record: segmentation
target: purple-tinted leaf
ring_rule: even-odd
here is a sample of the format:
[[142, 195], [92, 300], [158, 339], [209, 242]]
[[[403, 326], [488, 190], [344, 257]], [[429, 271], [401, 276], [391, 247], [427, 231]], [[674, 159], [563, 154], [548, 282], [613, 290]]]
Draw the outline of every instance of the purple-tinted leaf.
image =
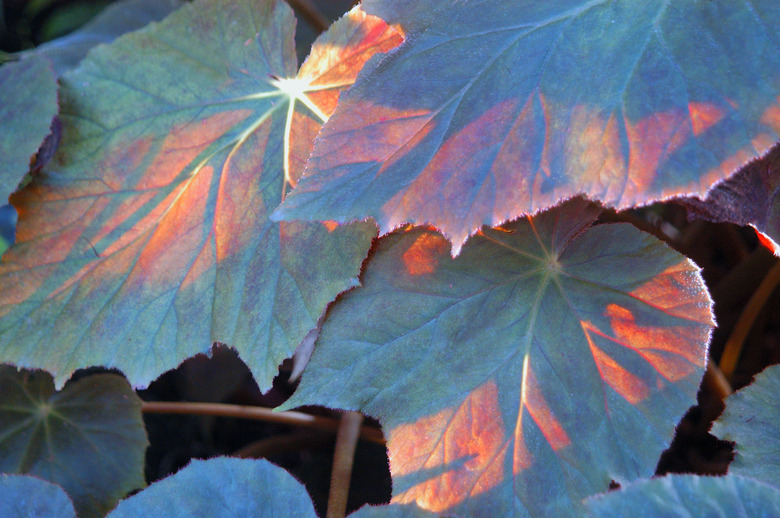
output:
[[59, 385], [76, 369], [94, 364], [120, 368], [134, 385], [141, 386], [217, 341], [235, 347], [263, 390], [269, 388], [281, 361], [291, 355], [335, 295], [357, 283], [357, 274], [376, 230], [372, 224], [272, 223], [267, 217], [297, 180], [315, 134], [334, 107], [340, 91], [350, 85], [365, 59], [398, 43], [399, 36], [377, 17], [367, 17], [357, 8], [316, 41], [311, 57], [296, 76], [292, 12], [284, 2], [272, 0], [200, 0], [182, 7], [165, 20], [93, 50], [79, 67], [62, 77], [62, 141], [51, 163], [11, 200], [20, 214], [16, 244], [7, 251], [0, 266], [0, 360], [49, 369]]
[[780, 256], [780, 145], [776, 145], [767, 155], [758, 160], [752, 162], [727, 179], [714, 185], [703, 200], [697, 197], [684, 198], [676, 201], [688, 209], [690, 217], [696, 217], [718, 222], [728, 222], [744, 225], [752, 225], [759, 231], [766, 244], [776, 255]]
[[395, 233], [380, 240], [363, 273], [362, 286], [346, 294], [331, 308], [300, 386], [285, 407], [312, 404], [361, 410], [380, 419], [387, 435], [395, 503], [415, 503], [431, 511], [455, 515], [518, 516], [567, 516], [579, 514], [581, 498], [607, 490], [611, 480], [624, 481], [652, 475], [661, 451], [668, 446], [678, 419], [695, 401], [712, 324], [709, 298], [696, 266], [659, 241], [627, 224], [589, 226], [599, 212], [580, 198], [538, 215], [495, 229], [485, 229], [467, 243], [458, 259], [451, 259], [448, 241], [436, 232], [420, 229]]
[[452, 240], [456, 254], [467, 237], [484, 224], [492, 225], [551, 206], [579, 192], [621, 209], [680, 194], [702, 194], [751, 159], [766, 152], [780, 135], [780, 14], [776, 0], [735, 1], [593, 0], [514, 1], [488, 0], [397, 2], [390, 0], [366, 0], [366, 10], [399, 22], [407, 32], [406, 42], [395, 51], [366, 67], [318, 138], [301, 184], [273, 216], [280, 219], [349, 221], [373, 216], [383, 234], [405, 223], [432, 224]]

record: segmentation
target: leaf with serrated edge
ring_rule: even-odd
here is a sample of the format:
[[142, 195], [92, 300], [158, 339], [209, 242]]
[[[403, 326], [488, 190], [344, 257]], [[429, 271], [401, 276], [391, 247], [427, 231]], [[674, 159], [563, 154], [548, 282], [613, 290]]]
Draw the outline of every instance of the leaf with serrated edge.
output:
[[230, 516], [239, 517], [266, 518], [285, 517], [315, 518], [316, 514], [311, 500], [304, 486], [283, 469], [261, 459], [214, 458], [207, 460], [194, 460], [187, 466], [175, 474], [153, 484], [143, 491], [119, 503], [115, 510], [108, 514], [106, 518], [134, 518], [142, 516], [174, 518], [193, 518]]
[[71, 501], [61, 487], [30, 476], [0, 474], [0, 502], [3, 502], [3, 518], [77, 518]]
[[735, 517], [743, 518], [780, 516], [780, 491], [752, 479], [731, 474], [721, 477], [706, 477], [695, 475], [673, 475], [636, 482], [625, 488], [590, 498], [585, 503], [591, 517], [595, 518], [608, 517], [614, 518], [701, 517]]
[[579, 198], [544, 213], [497, 229], [486, 229], [468, 242], [458, 258], [451, 259], [448, 242], [438, 233], [418, 229], [382, 237], [363, 272], [362, 286], [346, 294], [331, 308], [298, 390], [283, 408], [312, 404], [360, 410], [381, 420], [387, 436], [395, 503], [415, 502], [426, 509], [447, 514], [505, 516], [577, 516], [581, 498], [607, 490], [611, 480], [624, 481], [652, 475], [660, 454], [670, 442], [676, 423], [694, 402], [703, 371], [712, 323], [710, 299], [696, 266], [661, 242], [625, 223], [588, 227], [599, 212]]
[[725, 402], [725, 408], [722, 414], [714, 423], [711, 433], [720, 439], [735, 442], [735, 453], [734, 460], [729, 467], [729, 472], [754, 478], [780, 489], [780, 444], [777, 439], [780, 435], [780, 413], [777, 402], [780, 391], [780, 364], [769, 367], [755, 377], [753, 383], [727, 398]]
[[44, 368], [54, 373], [58, 386], [77, 368], [98, 364], [121, 369], [135, 386], [144, 386], [171, 367], [219, 342], [235, 347], [263, 390], [268, 389], [282, 359], [289, 357], [337, 293], [356, 285], [359, 267], [377, 230], [368, 222], [340, 227], [321, 223], [272, 223], [267, 217], [299, 175], [300, 162], [316, 130], [367, 58], [398, 43], [400, 37], [382, 21], [354, 9], [315, 42], [312, 56], [296, 77], [292, 12], [284, 2], [266, 0], [200, 1], [185, 6], [163, 21], [93, 50], [80, 67], [62, 79], [62, 143], [49, 166], [11, 200], [20, 212], [16, 245], [6, 253], [0, 268], [0, 359], [21, 365]]
[[44, 43], [36, 48], [25, 51], [22, 55], [32, 55], [43, 56], [52, 61], [54, 68], [58, 75], [63, 73], [75, 67], [86, 55], [89, 50], [98, 44], [109, 43], [122, 34], [139, 29], [151, 22], [160, 20], [182, 5], [182, 0], [120, 0], [108, 6], [96, 16], [82, 27], [64, 36]]
[[319, 136], [302, 181], [273, 216], [282, 219], [349, 221], [373, 217], [384, 234], [405, 223], [433, 225], [452, 241], [455, 255], [468, 236], [485, 224], [493, 225], [558, 204], [560, 200], [580, 193], [621, 209], [680, 194], [703, 194], [708, 188], [772, 146], [780, 133], [780, 11], [775, 0], [721, 2], [646, 0], [464, 1], [460, 2], [365, 0], [364, 9], [400, 22], [408, 34], [403, 46], [365, 68]]
[[34, 475], [62, 486], [71, 498], [80, 518], [102, 517], [128, 492], [145, 486], [144, 473], [144, 454], [148, 444], [141, 414], [141, 401], [123, 378], [113, 374], [92, 375], [70, 383], [60, 392], [55, 392], [51, 375], [41, 371], [19, 371], [7, 365], [0, 365], [0, 472]]
[[758, 160], [751, 162], [729, 178], [714, 185], [703, 199], [696, 197], [681, 198], [675, 201], [689, 209], [689, 219], [700, 218], [718, 222], [729, 222], [741, 225], [751, 225], [756, 229], [764, 245], [780, 257], [780, 142], [767, 155]]

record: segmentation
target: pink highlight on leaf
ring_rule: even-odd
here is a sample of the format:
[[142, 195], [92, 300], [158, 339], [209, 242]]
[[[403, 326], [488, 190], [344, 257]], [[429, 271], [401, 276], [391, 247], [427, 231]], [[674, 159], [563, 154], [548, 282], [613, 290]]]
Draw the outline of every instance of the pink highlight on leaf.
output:
[[543, 395], [533, 372], [529, 365], [526, 377], [525, 395], [523, 401], [531, 416], [539, 427], [548, 442], [553, 450], [557, 451], [570, 445], [571, 441], [568, 435], [562, 425], [549, 406]]
[[329, 221], [322, 221], [321, 224], [326, 228], [329, 233], [331, 233], [337, 229], [339, 225], [339, 222], [327, 220]]
[[698, 102], [689, 102], [688, 107], [694, 136], [698, 137], [706, 132], [710, 128], [719, 122], [725, 116], [725, 112], [719, 107], [713, 104]]
[[398, 477], [425, 470], [445, 469], [441, 473], [394, 496], [393, 503], [416, 503], [421, 507], [434, 512], [442, 512], [474, 496], [494, 488], [503, 481], [503, 465], [507, 447], [504, 435], [504, 425], [498, 402], [498, 389], [494, 381], [489, 381], [471, 392], [459, 406], [444, 409], [433, 415], [422, 418], [413, 423], [400, 425], [389, 431], [388, 447], [392, 473]]
[[449, 244], [446, 239], [439, 235], [428, 233], [422, 233], [415, 241], [403, 254], [403, 263], [408, 274], [413, 276], [426, 275], [432, 274], [436, 271], [440, 258], [446, 254], [449, 248]]
[[652, 114], [636, 122], [624, 119], [630, 146], [628, 181], [626, 185], [624, 197], [628, 199], [641, 199], [650, 188], [653, 183], [659, 164], [666, 159], [678, 149], [691, 137], [692, 131], [689, 117], [687, 112], [682, 110], [672, 110], [665, 112]]
[[595, 345], [592, 337], [592, 333], [601, 334], [590, 322], [584, 321], [582, 326], [592, 354], [601, 377], [617, 392], [625, 399], [632, 404], [635, 405], [648, 397], [649, 393], [649, 388], [647, 384], [638, 377], [634, 375], [618, 364], [615, 360], [600, 349]]
[[673, 383], [705, 367], [705, 359], [696, 344], [706, 343], [706, 337], [702, 338], [698, 329], [682, 327], [661, 327], [643, 326], [636, 323], [633, 313], [629, 310], [615, 304], [609, 304], [604, 315], [610, 318], [611, 326], [617, 342], [636, 351], [656, 369], [660, 375]]

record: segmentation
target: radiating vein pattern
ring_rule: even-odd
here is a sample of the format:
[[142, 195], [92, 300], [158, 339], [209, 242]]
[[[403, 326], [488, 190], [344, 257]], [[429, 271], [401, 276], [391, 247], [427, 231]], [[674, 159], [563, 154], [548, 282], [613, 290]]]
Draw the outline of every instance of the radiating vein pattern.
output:
[[599, 210], [579, 198], [548, 211], [493, 229], [485, 228], [452, 260], [446, 238], [428, 229], [400, 231], [381, 239], [363, 274], [361, 287], [345, 295], [331, 310], [298, 391], [286, 406], [313, 404], [361, 410], [380, 419], [387, 433], [395, 502], [414, 502], [433, 512], [501, 516], [578, 516], [582, 497], [607, 490], [611, 480], [624, 481], [653, 475], [659, 453], [667, 447], [678, 420], [693, 402], [704, 367], [712, 320], [709, 299], [696, 266], [649, 235], [624, 224], [590, 226]]
[[[12, 200], [20, 214], [16, 245], [5, 255], [0, 270], [0, 360], [51, 370], [60, 385], [76, 368], [98, 365], [119, 367], [135, 385], [144, 385], [187, 357], [208, 350], [214, 341], [235, 346], [263, 389], [269, 387], [281, 361], [292, 353], [334, 296], [353, 285], [375, 231], [369, 223], [337, 227], [318, 223], [272, 223], [267, 217], [299, 177], [317, 131], [333, 110], [339, 94], [370, 56], [398, 44], [399, 36], [383, 22], [355, 8], [316, 41], [308, 61], [296, 72], [292, 12], [283, 1], [199, 0], [182, 8], [163, 21], [93, 51], [78, 69], [63, 76], [61, 93], [62, 142], [51, 164]], [[280, 88], [296, 83], [298, 90]]]
[[415, 3], [366, 0], [366, 9], [399, 23], [410, 33], [399, 49], [363, 71], [319, 136], [301, 183], [275, 213], [274, 218], [347, 221], [374, 217], [384, 234], [406, 223], [432, 224], [453, 241], [454, 252], [484, 224], [492, 225], [543, 209], [579, 193], [621, 208], [682, 194], [701, 193], [771, 147], [780, 135], [780, 41], [775, 37], [780, 21], [776, 0], [721, 2], [646, 0], [463, 1], [452, 5], [430, 0]]

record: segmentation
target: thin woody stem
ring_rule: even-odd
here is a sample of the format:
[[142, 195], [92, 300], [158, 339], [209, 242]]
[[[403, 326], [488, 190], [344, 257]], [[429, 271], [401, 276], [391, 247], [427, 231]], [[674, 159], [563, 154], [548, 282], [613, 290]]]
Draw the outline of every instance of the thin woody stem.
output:
[[[339, 428], [339, 420], [322, 416], [316, 416], [296, 411], [275, 412], [271, 409], [253, 406], [211, 403], [187, 402], [144, 402], [141, 409], [143, 413], [185, 414], [218, 416], [240, 418], [273, 422], [336, 432]], [[360, 438], [384, 445], [384, 439], [380, 430], [369, 426], [362, 426], [360, 430]]]
[[289, 4], [300, 12], [300, 16], [304, 19], [318, 31], [323, 32], [329, 27], [330, 22], [326, 16], [324, 16], [310, 0], [287, 0]]
[[345, 518], [347, 502], [355, 451], [363, 419], [363, 415], [355, 411], [349, 411], [342, 414], [336, 440], [331, 481], [326, 518]]

